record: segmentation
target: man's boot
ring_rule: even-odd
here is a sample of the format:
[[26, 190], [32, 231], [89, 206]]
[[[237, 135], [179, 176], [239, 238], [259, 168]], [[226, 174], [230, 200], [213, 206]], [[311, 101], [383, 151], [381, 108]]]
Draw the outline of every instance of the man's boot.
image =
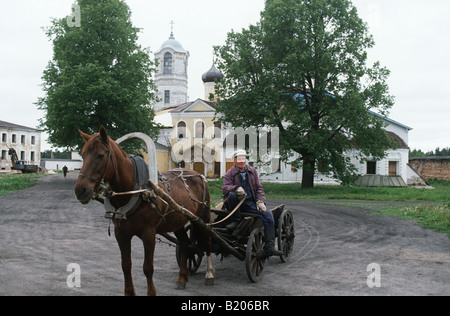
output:
[[273, 226], [265, 226], [265, 242], [264, 253], [267, 258], [271, 256], [281, 256], [283, 253], [280, 251], [275, 249], [275, 227]]

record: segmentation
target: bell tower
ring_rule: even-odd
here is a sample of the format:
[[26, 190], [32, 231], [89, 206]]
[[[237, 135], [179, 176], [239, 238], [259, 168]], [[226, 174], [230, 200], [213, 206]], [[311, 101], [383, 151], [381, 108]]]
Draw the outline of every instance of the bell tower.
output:
[[173, 20], [172, 23], [172, 29], [169, 39], [164, 42], [158, 51], [155, 52], [155, 58], [158, 60], [159, 64], [155, 78], [155, 82], [157, 89], [157, 95], [159, 102], [154, 105], [155, 112], [188, 102], [189, 100], [187, 92], [188, 86], [188, 77], [187, 72], [189, 56], [189, 52], [184, 49], [180, 42], [175, 39], [173, 32]]

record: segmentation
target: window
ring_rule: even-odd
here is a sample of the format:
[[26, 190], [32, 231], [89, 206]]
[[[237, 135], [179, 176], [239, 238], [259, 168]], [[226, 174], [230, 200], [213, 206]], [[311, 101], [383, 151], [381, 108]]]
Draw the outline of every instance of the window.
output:
[[165, 53], [164, 58], [164, 62], [163, 66], [164, 66], [163, 74], [172, 74], [172, 54], [168, 53]]
[[195, 138], [204, 138], [205, 127], [203, 122], [199, 121], [198, 121], [195, 126]]
[[25, 151], [21, 151], [20, 158], [21, 156], [20, 160], [25, 160]]
[[35, 152], [33, 151], [31, 151], [31, 161], [33, 161], [34, 163], [35, 159]]
[[376, 161], [367, 161], [367, 174], [371, 175], [375, 175], [376, 173]]
[[21, 135], [21, 144], [25, 144], [25, 135]]
[[326, 174], [328, 171], [328, 165], [326, 161], [322, 160], [318, 160], [317, 163], [317, 169], [318, 173]]
[[166, 104], [170, 104], [170, 90], [165, 90], [164, 95], [164, 103]]
[[2, 142], [7, 142], [7, 134], [6, 133], [2, 133]]
[[221, 129], [222, 125], [221, 127], [221, 121], [220, 123], [219, 121], [214, 123], [214, 127], [213, 138], [215, 138], [220, 139], [221, 137], [222, 132]]
[[1, 156], [1, 160], [6, 160], [7, 158], [7, 151], [6, 150], [2, 150]]
[[35, 145], [35, 136], [32, 136], [31, 139], [31, 144], [34, 145]]
[[182, 121], [179, 121], [177, 125], [177, 131], [178, 139], [182, 139], [186, 137], [186, 123]]
[[16, 143], [16, 134], [12, 134], [12, 143]]

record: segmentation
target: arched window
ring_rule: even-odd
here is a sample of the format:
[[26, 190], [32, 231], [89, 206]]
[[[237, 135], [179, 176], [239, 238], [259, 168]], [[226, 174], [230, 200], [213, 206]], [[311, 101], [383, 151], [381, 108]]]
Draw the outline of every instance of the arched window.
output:
[[222, 130], [222, 125], [220, 121], [216, 121], [218, 122], [214, 122], [214, 127], [213, 138], [215, 139], [219, 139], [221, 138]]
[[195, 138], [204, 138], [205, 128], [205, 126], [203, 122], [202, 121], [198, 121], [195, 126]]
[[178, 139], [184, 139], [186, 136], [186, 123], [183, 121], [179, 121], [177, 125], [177, 133]]
[[172, 74], [172, 54], [170, 53], [165, 53], [164, 56], [164, 74]]

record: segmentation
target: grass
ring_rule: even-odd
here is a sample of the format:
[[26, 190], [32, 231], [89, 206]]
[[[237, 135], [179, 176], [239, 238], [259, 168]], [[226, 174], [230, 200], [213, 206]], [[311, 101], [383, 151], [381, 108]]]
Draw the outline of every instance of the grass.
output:
[[[412, 187], [402, 188], [374, 187], [374, 188], [355, 186], [316, 186], [312, 189], [302, 189], [300, 184], [296, 183], [283, 184], [277, 183], [263, 183], [263, 185], [267, 199], [286, 199], [295, 200], [300, 199], [304, 200], [311, 199], [340, 200], [361, 200], [372, 201], [395, 202], [421, 202], [444, 203], [450, 203], [450, 181], [430, 181], [434, 189], [420, 189]], [[221, 187], [223, 183], [223, 179], [214, 182], [210, 182], [209, 185], [212, 198], [219, 199], [222, 197]]]
[[24, 189], [36, 185], [37, 179], [46, 175], [40, 174], [9, 174], [7, 175], [0, 175], [0, 196], [8, 194], [15, 191]]
[[450, 208], [448, 204], [442, 204], [440, 205], [420, 205], [410, 206], [399, 208], [391, 207], [393, 208], [386, 208], [385, 210], [377, 211], [376, 213], [385, 215], [389, 215], [397, 217], [401, 219], [409, 220], [413, 220], [424, 228], [431, 229], [438, 232], [445, 233], [450, 239]]
[[[399, 202], [412, 202], [423, 203], [418, 205], [378, 206], [372, 210], [374, 213], [394, 216], [404, 219], [412, 220], [426, 228], [445, 233], [450, 237], [450, 181], [441, 181], [436, 180], [428, 182], [435, 189], [421, 189], [413, 187], [401, 188], [375, 187], [374, 188], [355, 186], [317, 186], [312, 189], [302, 189], [300, 184], [292, 184], [262, 183], [268, 200], [278, 199], [295, 200], [335, 200], [337, 204], [343, 203], [342, 200], [358, 201]], [[219, 180], [209, 184], [212, 199], [219, 201], [222, 197], [221, 188], [223, 181]]]

